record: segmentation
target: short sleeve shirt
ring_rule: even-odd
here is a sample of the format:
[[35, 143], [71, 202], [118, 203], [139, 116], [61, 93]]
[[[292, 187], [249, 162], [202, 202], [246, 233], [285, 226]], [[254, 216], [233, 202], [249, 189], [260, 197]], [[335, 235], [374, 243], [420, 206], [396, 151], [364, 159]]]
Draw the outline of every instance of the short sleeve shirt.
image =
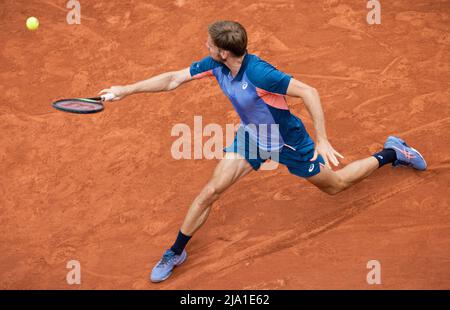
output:
[[191, 76], [196, 79], [207, 77], [215, 77], [224, 93], [228, 97], [241, 119], [241, 124], [262, 149], [269, 150], [279, 149], [285, 144], [295, 144], [297, 140], [303, 138], [298, 133], [299, 127], [304, 128], [300, 120], [290, 113], [285, 96], [291, 77], [255, 55], [246, 53], [237, 76], [233, 77], [230, 70], [223, 64], [214, 60], [209, 56], [191, 64], [190, 69]]

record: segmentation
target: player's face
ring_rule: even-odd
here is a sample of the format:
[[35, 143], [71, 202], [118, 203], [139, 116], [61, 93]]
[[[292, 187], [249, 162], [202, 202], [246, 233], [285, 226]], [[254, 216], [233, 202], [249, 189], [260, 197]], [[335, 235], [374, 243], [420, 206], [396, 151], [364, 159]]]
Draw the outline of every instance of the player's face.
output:
[[209, 52], [211, 57], [216, 61], [221, 62], [223, 62], [225, 59], [222, 58], [220, 54], [220, 49], [216, 46], [214, 44], [209, 34], [207, 40], [205, 44]]

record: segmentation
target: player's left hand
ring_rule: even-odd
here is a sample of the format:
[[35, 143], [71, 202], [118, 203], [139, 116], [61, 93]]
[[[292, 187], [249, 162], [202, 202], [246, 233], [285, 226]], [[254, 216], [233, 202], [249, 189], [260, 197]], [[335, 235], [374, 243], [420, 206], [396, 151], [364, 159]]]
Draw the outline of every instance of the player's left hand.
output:
[[331, 145], [328, 140], [324, 139], [317, 142], [313, 158], [309, 161], [315, 161], [320, 153], [324, 160], [327, 167], [331, 169], [329, 162], [333, 162], [334, 166], [338, 166], [339, 162], [336, 156], [341, 157], [339, 158], [344, 158], [341, 154], [336, 151]]

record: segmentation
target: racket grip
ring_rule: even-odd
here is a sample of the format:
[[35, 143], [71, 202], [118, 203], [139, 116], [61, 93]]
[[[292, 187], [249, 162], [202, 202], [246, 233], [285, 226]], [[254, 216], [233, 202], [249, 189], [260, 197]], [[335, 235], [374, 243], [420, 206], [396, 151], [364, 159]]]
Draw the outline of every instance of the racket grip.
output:
[[114, 99], [115, 97], [116, 96], [112, 93], [107, 93], [102, 95], [101, 96], [102, 100], [105, 101], [110, 101]]

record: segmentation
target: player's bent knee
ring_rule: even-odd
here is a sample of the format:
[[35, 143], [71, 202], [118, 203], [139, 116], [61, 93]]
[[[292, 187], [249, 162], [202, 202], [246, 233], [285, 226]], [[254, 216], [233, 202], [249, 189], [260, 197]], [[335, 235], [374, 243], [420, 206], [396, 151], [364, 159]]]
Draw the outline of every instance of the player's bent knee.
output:
[[326, 188], [321, 188], [322, 191], [329, 195], [333, 196], [337, 194], [343, 190], [338, 189], [340, 188], [334, 187], [328, 187]]
[[213, 202], [219, 198], [219, 193], [217, 189], [214, 185], [210, 184], [209, 184], [207, 185], [206, 185], [202, 192], [201, 196], [201, 200], [202, 204], [209, 205]]
[[348, 183], [341, 179], [340, 179], [331, 187], [329, 187], [327, 193], [330, 195], [335, 195], [341, 192], [346, 189], [349, 185]]
[[339, 178], [332, 183], [334, 184], [328, 184], [330, 185], [320, 187], [320, 191], [321, 190], [325, 193], [333, 196], [341, 192], [347, 188], [349, 186], [348, 185], [345, 181], [340, 178]]
[[211, 185], [208, 185], [206, 189], [206, 193], [209, 198], [213, 198], [219, 195], [218, 191], [215, 186]]

